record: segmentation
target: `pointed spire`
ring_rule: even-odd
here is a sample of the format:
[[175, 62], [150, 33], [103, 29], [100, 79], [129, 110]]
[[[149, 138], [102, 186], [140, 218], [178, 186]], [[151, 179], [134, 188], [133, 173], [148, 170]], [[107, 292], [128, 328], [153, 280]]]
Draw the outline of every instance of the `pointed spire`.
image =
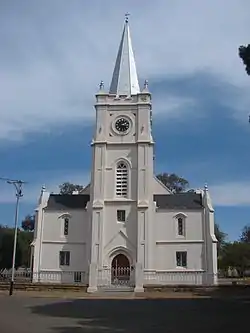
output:
[[128, 21], [128, 13], [125, 16], [125, 22], [121, 40], [117, 56], [116, 61], [109, 92], [110, 94], [131, 96], [140, 93], [140, 91], [136, 69], [135, 61], [133, 52]]

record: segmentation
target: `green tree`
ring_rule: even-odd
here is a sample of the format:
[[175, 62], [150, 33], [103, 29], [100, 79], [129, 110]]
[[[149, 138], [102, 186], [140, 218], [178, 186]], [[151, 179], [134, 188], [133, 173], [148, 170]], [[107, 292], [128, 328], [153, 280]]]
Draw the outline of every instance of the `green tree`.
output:
[[84, 189], [84, 186], [76, 184], [73, 184], [69, 182], [66, 182], [60, 185], [59, 186], [60, 194], [71, 194], [75, 191], [80, 191]]
[[217, 245], [218, 255], [219, 256], [221, 255], [224, 245], [225, 247], [226, 242], [227, 234], [223, 232], [220, 228], [220, 227], [216, 222], [215, 224], [215, 234], [216, 238], [218, 241]]
[[30, 266], [30, 261], [31, 249], [30, 245], [33, 240], [33, 232], [27, 231], [20, 231], [19, 234], [19, 241], [21, 253], [21, 266], [28, 267]]
[[173, 173], [172, 174], [164, 173], [160, 173], [162, 174], [158, 174], [157, 177], [163, 184], [175, 193], [185, 192], [189, 187], [189, 182], [184, 178], [180, 177], [177, 175]]
[[250, 225], [245, 225], [243, 229], [240, 237], [240, 241], [244, 243], [249, 243], [250, 245]]
[[[14, 242], [14, 229], [12, 228], [5, 227], [1, 227], [0, 248], [0, 269], [10, 269], [12, 266], [13, 244]], [[19, 235], [18, 236], [17, 240], [16, 255], [16, 267], [17, 267], [21, 266], [22, 262], [22, 251], [20, 246]]]
[[228, 267], [232, 267], [236, 269], [240, 277], [243, 277], [246, 270], [250, 268], [250, 244], [248, 243], [236, 242], [232, 243], [229, 243], [224, 246], [223, 251], [221, 258], [220, 263], [221, 268], [227, 269]]
[[21, 224], [23, 230], [26, 231], [33, 231], [34, 229], [35, 221], [35, 217], [36, 216], [28, 214], [30, 215], [26, 215]]

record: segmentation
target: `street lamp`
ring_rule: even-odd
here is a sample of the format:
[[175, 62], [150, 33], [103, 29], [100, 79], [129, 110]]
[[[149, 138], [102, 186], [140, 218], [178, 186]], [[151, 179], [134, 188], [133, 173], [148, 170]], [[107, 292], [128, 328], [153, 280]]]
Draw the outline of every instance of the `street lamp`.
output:
[[15, 188], [16, 192], [16, 197], [15, 216], [15, 222], [14, 241], [13, 246], [12, 265], [11, 278], [9, 290], [9, 295], [11, 296], [13, 293], [14, 284], [15, 270], [16, 255], [17, 239], [18, 223], [19, 203], [20, 198], [23, 196], [22, 191], [22, 185], [27, 182], [25, 182], [20, 180], [14, 180], [6, 178], [0, 178], [0, 179], [5, 181], [9, 184], [13, 184]]

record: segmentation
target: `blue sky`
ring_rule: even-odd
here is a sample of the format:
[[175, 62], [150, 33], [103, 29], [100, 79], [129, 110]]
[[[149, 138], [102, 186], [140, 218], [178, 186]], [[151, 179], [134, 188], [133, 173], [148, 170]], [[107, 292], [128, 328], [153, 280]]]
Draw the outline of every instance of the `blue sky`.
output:
[[[250, 208], [250, 155], [249, 151], [250, 127], [248, 120], [250, 101], [250, 79], [246, 74], [237, 53], [238, 45], [250, 43], [249, 33], [250, 27], [248, 16], [250, 5], [247, 1], [212, 0], [205, 4], [197, 0], [183, 1], [155, 1], [147, 4], [143, 1], [109, 1], [106, 5], [100, 0], [91, 2], [76, 0], [70, 2], [65, 0], [21, 1], [0, 1], [0, 119], [0, 177], [20, 178], [29, 182], [24, 188], [20, 217], [33, 211], [43, 183], [49, 191], [57, 191], [57, 185], [66, 180], [83, 184], [88, 183], [91, 157], [90, 145], [93, 129], [95, 112], [93, 108], [94, 98], [100, 80], [104, 80], [105, 88], [109, 85], [120, 38], [125, 11], [131, 11], [130, 25], [138, 72], [141, 82], [148, 79], [153, 98], [153, 119], [156, 159], [155, 164], [156, 172], [174, 172], [189, 180], [191, 187], [202, 187], [207, 181], [216, 211], [216, 220], [231, 239], [237, 239], [243, 226], [249, 222]], [[0, 207], [2, 224], [13, 225], [14, 189], [0, 182]]]

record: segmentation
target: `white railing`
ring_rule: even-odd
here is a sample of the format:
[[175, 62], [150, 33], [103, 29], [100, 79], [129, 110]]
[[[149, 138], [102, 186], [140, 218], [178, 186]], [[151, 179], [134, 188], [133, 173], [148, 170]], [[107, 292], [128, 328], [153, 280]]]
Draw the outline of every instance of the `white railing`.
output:
[[[71, 284], [88, 284], [88, 274], [84, 271], [41, 271], [37, 272], [25, 271], [15, 271], [14, 282], [27, 283], [48, 283]], [[11, 271], [0, 272], [0, 282], [9, 282], [11, 278]]]
[[[150, 271], [144, 270], [143, 281], [144, 286], [151, 285], [167, 285], [191, 285], [211, 285], [216, 284], [217, 279], [217, 275], [196, 271]], [[75, 284], [88, 284], [89, 275], [86, 271], [48, 271], [32, 272], [28, 270], [15, 271], [15, 283], [42, 283]], [[110, 288], [131, 287], [135, 286], [135, 270], [130, 267], [121, 268], [105, 268], [97, 270], [97, 285], [100, 287]], [[11, 278], [11, 270], [8, 271], [0, 271], [0, 282], [9, 282]]]
[[215, 283], [217, 277], [213, 274], [209, 274], [205, 272], [194, 271], [190, 271], [182, 272], [170, 271], [156, 272], [144, 271], [144, 285], [211, 285]]

